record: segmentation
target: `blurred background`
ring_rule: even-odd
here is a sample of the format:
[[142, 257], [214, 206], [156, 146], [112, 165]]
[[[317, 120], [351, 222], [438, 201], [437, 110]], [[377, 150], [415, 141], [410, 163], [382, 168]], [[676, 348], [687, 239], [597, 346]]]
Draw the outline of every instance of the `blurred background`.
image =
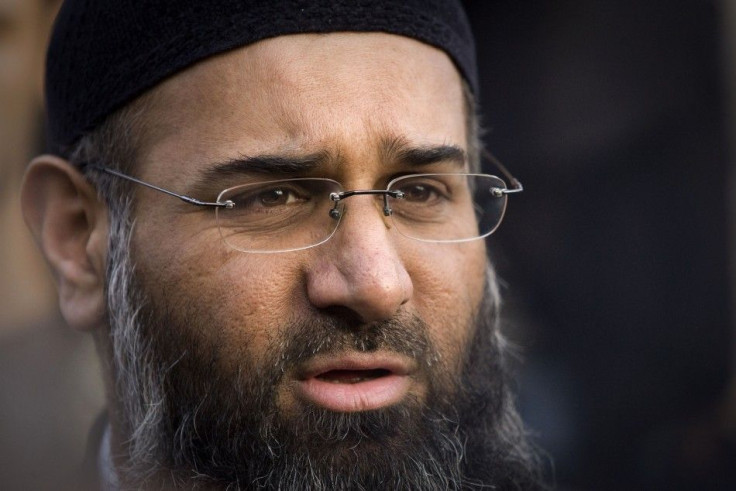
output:
[[733, 400], [734, 350], [733, 286], [734, 172], [732, 145], [736, 140], [734, 97], [736, 86], [736, 6], [732, 0], [558, 0], [554, 1], [500, 0], [467, 3], [479, 46], [487, 145], [523, 182], [527, 191], [512, 198], [503, 227], [491, 239], [491, 251], [505, 284], [507, 330], [525, 349], [519, 383], [523, 413], [554, 461], [557, 484], [564, 489], [736, 489], [736, 405]]
[[[521, 348], [518, 383], [521, 407], [539, 445], [549, 454], [558, 490], [684, 489], [736, 490], [736, 342], [733, 306], [736, 279], [731, 260], [736, 228], [734, 145], [736, 138], [736, 0], [490, 0], [465, 2], [478, 41], [487, 145], [525, 185], [526, 192], [512, 196], [506, 220], [489, 245], [504, 285], [504, 329]], [[56, 309], [54, 285], [20, 218], [18, 190], [24, 167], [43, 147], [41, 60], [58, 0], [0, 0], [0, 487], [4, 489], [50, 489], [83, 459], [86, 435], [104, 404], [92, 340], [64, 326]]]
[[58, 314], [53, 281], [21, 218], [19, 200], [19, 188], [24, 169], [32, 157], [43, 150], [42, 70], [48, 33], [60, 1], [54, 0], [0, 0], [0, 490], [19, 490], [62, 489], [67, 477], [79, 468], [84, 456], [86, 439], [94, 420], [103, 408], [102, 384], [91, 338], [65, 327]]

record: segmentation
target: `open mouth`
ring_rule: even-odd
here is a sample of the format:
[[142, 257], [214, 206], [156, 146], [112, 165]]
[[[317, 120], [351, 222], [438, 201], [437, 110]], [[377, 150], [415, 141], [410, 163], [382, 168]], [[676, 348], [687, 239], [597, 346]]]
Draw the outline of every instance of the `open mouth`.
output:
[[376, 379], [391, 375], [391, 371], [386, 369], [380, 369], [362, 370], [331, 370], [317, 375], [315, 378], [327, 382], [338, 384], [354, 384]]
[[347, 356], [321, 358], [308, 363], [295, 381], [295, 395], [304, 401], [333, 411], [344, 412], [362, 411], [376, 409], [397, 403], [405, 397], [412, 383], [410, 372], [411, 363], [407, 360], [393, 356], [382, 356], [356, 354]]

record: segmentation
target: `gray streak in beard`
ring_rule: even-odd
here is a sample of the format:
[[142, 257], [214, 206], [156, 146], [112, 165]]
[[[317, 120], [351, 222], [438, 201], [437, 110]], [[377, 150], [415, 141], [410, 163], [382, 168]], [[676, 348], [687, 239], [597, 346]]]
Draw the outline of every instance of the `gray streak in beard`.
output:
[[111, 408], [115, 420], [121, 425], [120, 432], [126, 439], [122, 442], [125, 448], [130, 469], [118, 469], [124, 475], [129, 471], [144, 475], [153, 473], [160, 463], [160, 443], [159, 434], [164, 414], [163, 406], [164, 400], [161, 381], [163, 375], [157, 371], [150, 345], [144, 338], [139, 320], [142, 301], [135, 292], [132, 284], [134, 267], [130, 253], [133, 224], [131, 219], [132, 199], [127, 198], [110, 210], [109, 244], [106, 293], [108, 305], [109, 346], [111, 350], [116, 401], [121, 406]]

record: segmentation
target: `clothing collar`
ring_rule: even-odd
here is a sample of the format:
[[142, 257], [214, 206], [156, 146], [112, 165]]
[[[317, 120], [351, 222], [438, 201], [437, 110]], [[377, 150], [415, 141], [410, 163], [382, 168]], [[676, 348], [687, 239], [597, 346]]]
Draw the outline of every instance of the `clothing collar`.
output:
[[100, 444], [97, 460], [97, 464], [100, 481], [100, 486], [102, 491], [120, 491], [119, 479], [112, 460], [111, 439], [111, 430], [109, 421], [105, 427]]

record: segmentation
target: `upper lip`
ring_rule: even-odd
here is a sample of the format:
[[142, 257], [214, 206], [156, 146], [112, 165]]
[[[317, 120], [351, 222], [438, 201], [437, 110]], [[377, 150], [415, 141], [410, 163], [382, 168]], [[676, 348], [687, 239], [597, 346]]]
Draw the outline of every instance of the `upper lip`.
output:
[[300, 366], [296, 374], [298, 379], [305, 380], [333, 370], [351, 370], [355, 371], [366, 370], [386, 370], [395, 375], [408, 375], [414, 370], [415, 364], [412, 360], [406, 357], [392, 353], [348, 353], [336, 355], [318, 355]]

